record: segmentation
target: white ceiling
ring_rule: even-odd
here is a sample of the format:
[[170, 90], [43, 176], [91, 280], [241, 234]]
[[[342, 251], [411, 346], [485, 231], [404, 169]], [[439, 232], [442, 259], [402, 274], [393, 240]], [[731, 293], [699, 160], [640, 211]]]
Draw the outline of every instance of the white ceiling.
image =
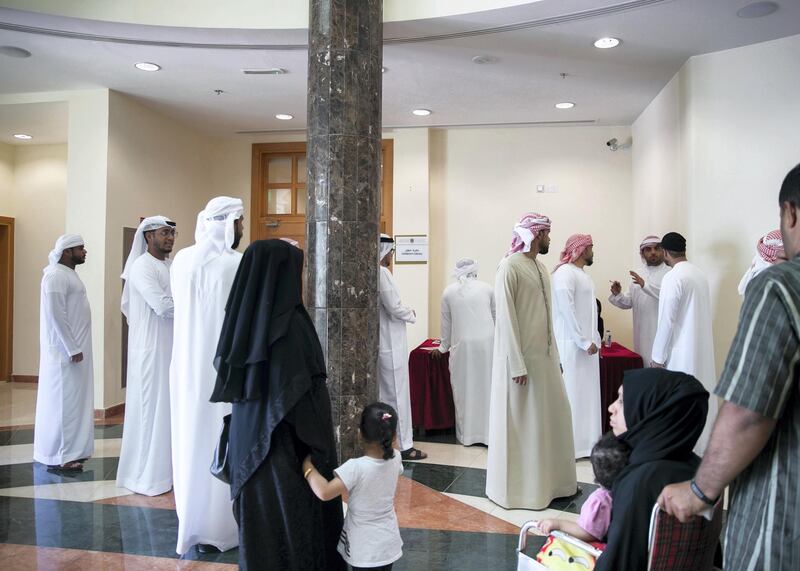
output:
[[[68, 107], [66, 102], [50, 102], [46, 103], [0, 105], [0, 143], [16, 145], [49, 144], [59, 144], [67, 142], [68, 130]], [[19, 140], [12, 136], [18, 133], [24, 133], [32, 136], [33, 140]]]
[[[689, 57], [800, 33], [800, 0], [780, 0], [781, 9], [768, 17], [750, 20], [737, 18], [736, 13], [748, 0], [542, 0], [471, 14], [385, 24], [383, 122], [386, 127], [532, 123], [558, 121], [583, 121], [617, 125], [631, 123]], [[270, 30], [173, 28], [76, 19], [0, 8], [0, 45], [19, 46], [34, 53], [27, 60], [0, 56], [0, 94], [108, 87], [132, 95], [149, 106], [216, 136], [235, 136], [235, 132], [305, 129], [306, 107], [307, 29]], [[240, 69], [282, 67], [290, 72], [281, 76], [244, 76]], [[609, 35], [623, 39], [623, 45], [612, 50], [598, 50], [591, 45], [596, 38]], [[132, 67], [136, 61], [152, 61], [164, 66], [159, 73], [143, 73]], [[496, 57], [494, 64], [474, 65], [470, 59], [477, 54]], [[430, 117], [414, 117], [409, 111], [420, 106], [434, 111]], [[553, 107], [559, 101], [575, 101], [576, 108], [562, 112]], [[288, 123], [274, 119], [275, 113], [291, 113], [296, 118]], [[0, 115], [0, 131], [8, 131]], [[215, 88], [226, 92], [216, 96]]]

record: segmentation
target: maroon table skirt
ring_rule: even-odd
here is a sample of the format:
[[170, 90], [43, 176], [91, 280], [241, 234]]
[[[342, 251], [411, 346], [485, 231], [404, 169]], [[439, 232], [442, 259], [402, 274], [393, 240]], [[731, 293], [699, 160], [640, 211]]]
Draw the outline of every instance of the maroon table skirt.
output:
[[613, 341], [610, 347], [602, 346], [600, 354], [600, 363], [601, 413], [603, 432], [610, 430], [608, 407], [617, 399], [619, 388], [622, 384], [624, 372], [631, 369], [638, 369], [643, 367], [642, 357], [636, 353]]
[[410, 353], [409, 360], [410, 395], [412, 415], [412, 427], [428, 430], [447, 429], [455, 426], [455, 412], [448, 364], [449, 360], [449, 353], [442, 354], [440, 359], [434, 360], [430, 354], [432, 350], [438, 350], [439, 340], [428, 339]]

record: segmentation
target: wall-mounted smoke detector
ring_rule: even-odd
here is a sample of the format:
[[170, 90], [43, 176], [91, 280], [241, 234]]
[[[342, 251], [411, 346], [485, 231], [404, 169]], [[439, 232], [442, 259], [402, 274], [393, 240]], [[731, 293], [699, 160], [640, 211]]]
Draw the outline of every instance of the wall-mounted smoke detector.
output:
[[266, 68], [262, 69], [254, 68], [249, 68], [247, 69], [241, 69], [242, 73], [246, 75], [282, 75], [288, 73], [287, 69], [279, 68]]

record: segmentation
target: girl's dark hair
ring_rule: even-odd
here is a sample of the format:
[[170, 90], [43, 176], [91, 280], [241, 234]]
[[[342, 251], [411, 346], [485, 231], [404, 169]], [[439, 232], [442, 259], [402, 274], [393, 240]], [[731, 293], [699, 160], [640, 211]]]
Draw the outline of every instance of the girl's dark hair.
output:
[[377, 402], [365, 407], [362, 413], [360, 424], [360, 430], [363, 436], [366, 441], [380, 444], [383, 450], [383, 460], [390, 460], [394, 455], [394, 450], [392, 444], [396, 433], [397, 425], [397, 414], [393, 407], [385, 403]]
[[591, 450], [590, 459], [597, 483], [606, 489], [610, 490], [619, 474], [628, 463], [629, 457], [631, 452], [631, 448], [627, 443], [620, 440], [614, 436], [613, 432], [609, 431], [601, 437]]

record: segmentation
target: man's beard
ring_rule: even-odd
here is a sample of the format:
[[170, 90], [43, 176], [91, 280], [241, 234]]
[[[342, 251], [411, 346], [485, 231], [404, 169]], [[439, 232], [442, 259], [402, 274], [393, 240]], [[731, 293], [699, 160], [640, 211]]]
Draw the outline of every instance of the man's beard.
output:
[[589, 258], [591, 259], [586, 260], [585, 265], [588, 266], [592, 266], [593, 264], [593, 258]]
[[238, 249], [239, 245], [240, 245], [241, 237], [236, 237], [233, 244], [232, 244], [231, 248], [235, 250]]
[[539, 247], [539, 254], [544, 255], [548, 253], [549, 251], [549, 244], [541, 244]]

